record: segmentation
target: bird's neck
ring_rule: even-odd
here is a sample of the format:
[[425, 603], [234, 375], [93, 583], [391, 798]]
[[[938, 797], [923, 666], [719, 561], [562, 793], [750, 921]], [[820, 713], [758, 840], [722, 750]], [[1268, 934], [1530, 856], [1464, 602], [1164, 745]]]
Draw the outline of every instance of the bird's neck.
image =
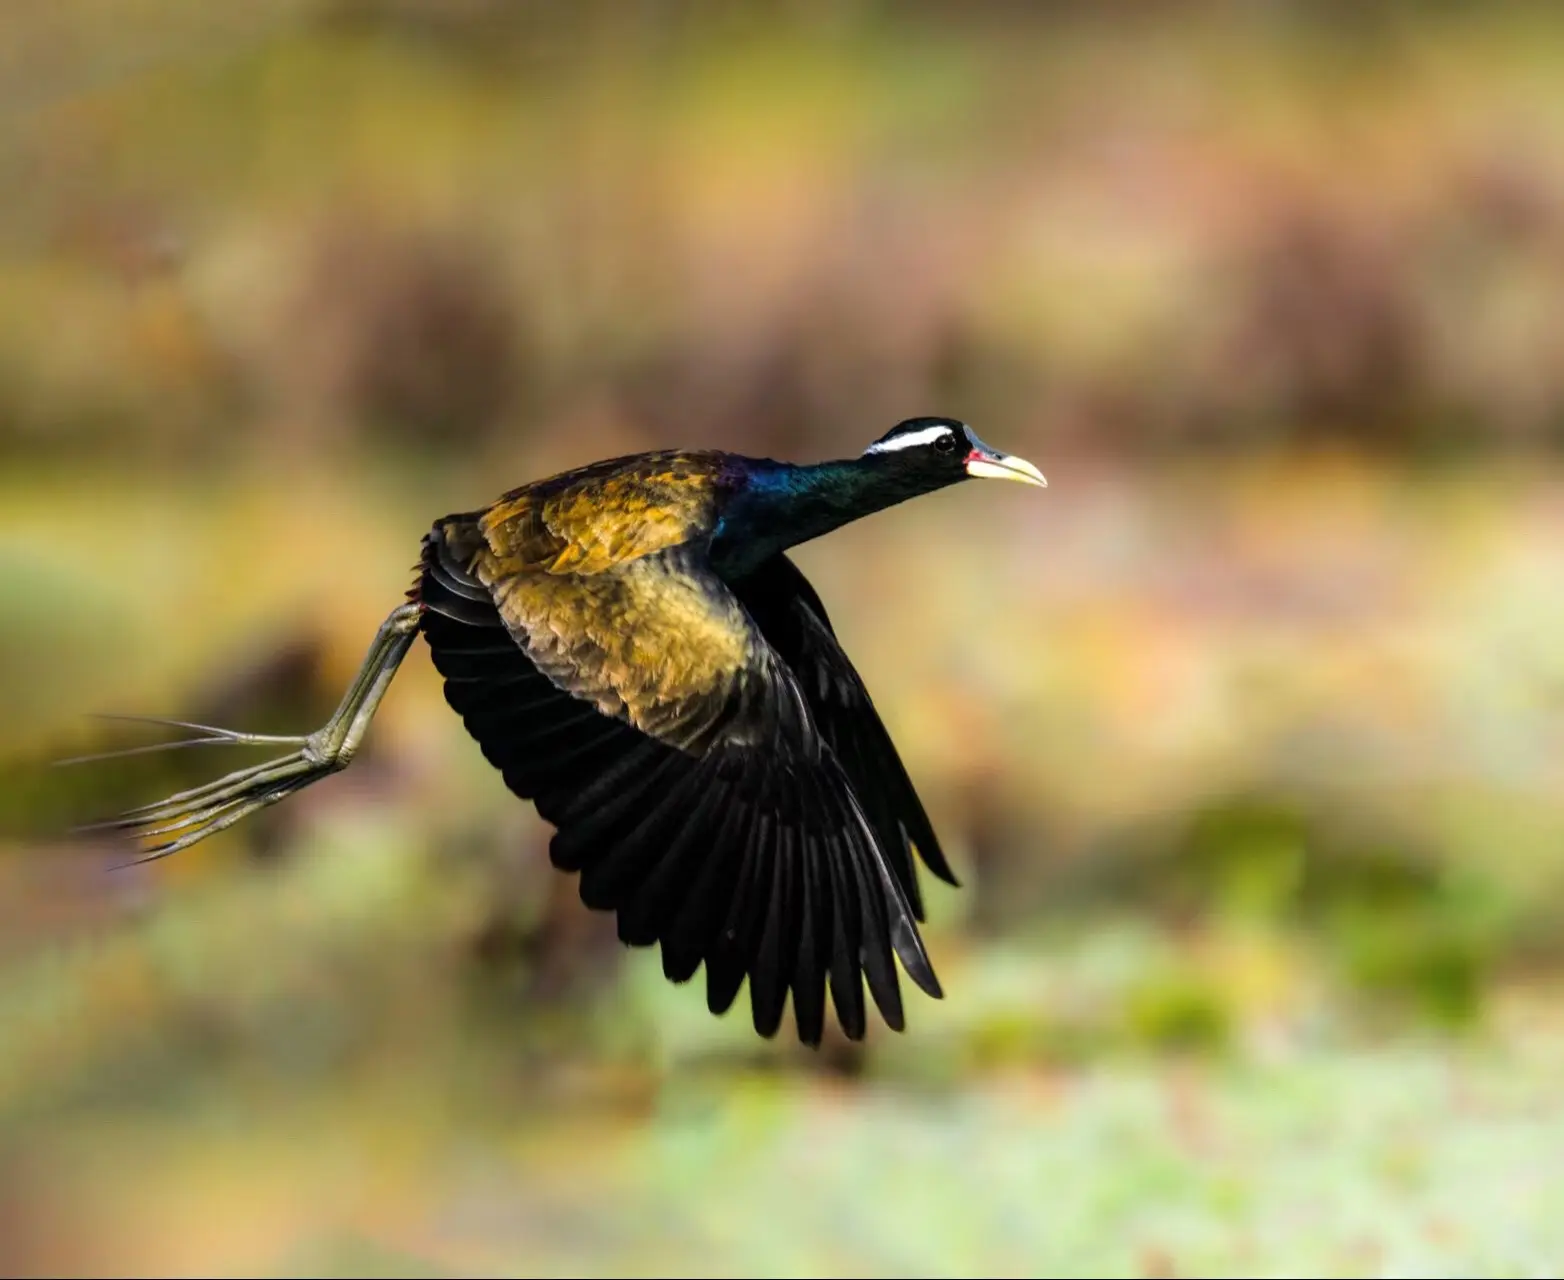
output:
[[928, 484], [872, 456], [805, 465], [766, 461], [751, 465], [741, 486], [725, 508], [713, 544], [713, 560], [720, 570], [738, 577], [775, 554], [828, 533], [859, 518], [900, 503], [928, 491]]

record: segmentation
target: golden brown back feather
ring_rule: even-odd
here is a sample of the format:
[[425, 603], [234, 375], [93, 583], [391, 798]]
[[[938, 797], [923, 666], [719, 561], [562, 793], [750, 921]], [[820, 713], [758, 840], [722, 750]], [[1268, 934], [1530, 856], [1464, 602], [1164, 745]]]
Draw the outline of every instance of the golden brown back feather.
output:
[[534, 572], [588, 575], [600, 573], [645, 555], [679, 545], [711, 531], [723, 493], [725, 468], [721, 454], [667, 451], [600, 462], [510, 491], [480, 515], [478, 523], [497, 576]]

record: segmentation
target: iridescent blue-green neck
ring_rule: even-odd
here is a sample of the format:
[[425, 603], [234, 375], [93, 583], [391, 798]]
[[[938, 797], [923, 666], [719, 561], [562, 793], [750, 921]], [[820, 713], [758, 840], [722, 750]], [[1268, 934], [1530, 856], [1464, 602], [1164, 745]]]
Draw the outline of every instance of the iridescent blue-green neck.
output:
[[806, 465], [749, 459], [732, 495], [725, 505], [712, 541], [712, 563], [725, 576], [740, 577], [777, 553], [823, 535], [857, 519], [944, 486], [949, 480], [934, 480], [896, 465], [894, 459], [870, 456]]

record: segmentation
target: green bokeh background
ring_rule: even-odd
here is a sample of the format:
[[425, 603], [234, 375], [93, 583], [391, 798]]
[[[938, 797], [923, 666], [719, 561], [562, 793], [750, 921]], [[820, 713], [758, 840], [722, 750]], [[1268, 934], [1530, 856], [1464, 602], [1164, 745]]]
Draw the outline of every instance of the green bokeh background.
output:
[[[1564, 15], [1498, 4], [571, 4], [459, 0], [62, 0], [0, 12], [0, 1270], [8, 1274], [1553, 1275], [1563, 1261], [1564, 574]], [[655, 954], [626, 952], [546, 861], [547, 830], [481, 760], [415, 648], [354, 769], [173, 860], [127, 873], [122, 846], [68, 828], [234, 767], [236, 751], [180, 752], [55, 769], [50, 760], [157, 737], [90, 713], [155, 712], [283, 733], [318, 725], [405, 588], [428, 523], [553, 470], [642, 447], [713, 446], [799, 459], [854, 453], [902, 416], [951, 413], [1047, 472], [1051, 489], [958, 486], [799, 551], [896, 739], [964, 883], [932, 889], [928, 942], [948, 998], [909, 997], [908, 1032], [808, 1051], [705, 1013], [701, 990], [665, 984]]]

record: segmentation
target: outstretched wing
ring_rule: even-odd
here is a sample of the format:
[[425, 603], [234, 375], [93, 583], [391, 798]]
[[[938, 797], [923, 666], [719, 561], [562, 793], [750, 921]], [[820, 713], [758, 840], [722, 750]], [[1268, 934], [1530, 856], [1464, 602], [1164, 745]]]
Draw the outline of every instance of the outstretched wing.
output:
[[423, 628], [452, 706], [511, 788], [557, 828], [549, 850], [557, 867], [581, 872], [580, 893], [587, 906], [616, 911], [621, 939], [636, 946], [660, 943], [666, 975], [685, 982], [705, 963], [709, 1008], [725, 1012], [748, 976], [756, 1031], [774, 1035], [791, 988], [800, 1039], [819, 1043], [827, 984], [845, 1034], [857, 1039], [865, 1033], [864, 978], [887, 1024], [899, 1030], [904, 1022], [894, 954], [924, 991], [940, 994], [907, 898], [835, 754], [819, 733], [797, 678], [673, 520], [641, 522], [630, 555], [615, 555], [612, 536], [571, 534], [558, 510], [584, 510], [578, 499], [514, 495], [482, 516], [442, 520], [426, 540], [419, 596], [426, 606]]
[[822, 601], [803, 573], [784, 555], [776, 555], [734, 586], [736, 595], [771, 646], [796, 676], [819, 730], [839, 760], [883, 848], [891, 852], [893, 868], [918, 920], [925, 918], [912, 851], [914, 847], [934, 876], [955, 887], [958, 882], [944, 855], [920, 799], [858, 673], [837, 640]]

